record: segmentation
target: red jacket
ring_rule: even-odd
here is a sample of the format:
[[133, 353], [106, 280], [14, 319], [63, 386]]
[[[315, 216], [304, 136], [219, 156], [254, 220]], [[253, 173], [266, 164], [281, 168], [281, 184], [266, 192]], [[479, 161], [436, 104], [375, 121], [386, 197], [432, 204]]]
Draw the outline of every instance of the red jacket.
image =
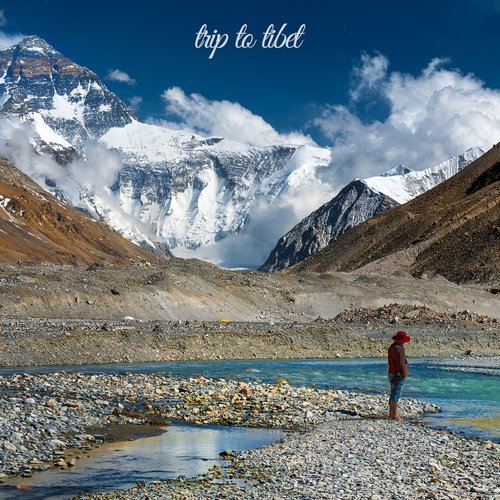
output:
[[388, 350], [388, 373], [391, 374], [403, 373], [406, 378], [408, 375], [407, 360], [405, 354], [404, 346], [401, 344], [393, 343]]

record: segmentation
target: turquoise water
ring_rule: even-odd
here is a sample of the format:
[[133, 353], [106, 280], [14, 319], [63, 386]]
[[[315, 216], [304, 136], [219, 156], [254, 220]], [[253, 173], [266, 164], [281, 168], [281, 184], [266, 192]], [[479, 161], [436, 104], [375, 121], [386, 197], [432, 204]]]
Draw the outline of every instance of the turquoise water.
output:
[[[274, 382], [278, 379], [285, 378], [293, 385], [361, 391], [371, 393], [387, 393], [388, 387], [386, 372], [386, 361], [381, 359], [336, 359], [332, 360], [248, 360], [200, 361], [156, 363], [98, 365], [83, 366], [9, 369], [0, 369], [0, 375], [18, 372], [30, 372], [79, 371], [87, 373], [115, 373], [132, 372], [151, 373], [155, 372], [172, 374], [187, 377], [195, 375], [202, 375], [209, 377], [242, 380], [258, 380], [266, 382]], [[488, 438], [496, 441], [500, 441], [500, 429], [496, 428], [483, 428], [480, 422], [484, 419], [500, 419], [500, 392], [499, 377], [474, 373], [454, 372], [431, 368], [432, 360], [410, 360], [410, 374], [403, 392], [403, 396], [422, 399], [441, 405], [443, 412], [427, 419], [428, 425], [445, 427], [456, 432], [471, 436]]]

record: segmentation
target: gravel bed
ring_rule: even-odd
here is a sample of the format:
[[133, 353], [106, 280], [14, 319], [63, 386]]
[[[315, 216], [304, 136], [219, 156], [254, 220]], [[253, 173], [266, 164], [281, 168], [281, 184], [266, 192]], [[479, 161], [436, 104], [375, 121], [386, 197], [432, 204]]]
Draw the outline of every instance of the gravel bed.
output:
[[500, 462], [498, 446], [488, 441], [464, 439], [451, 434], [426, 428], [419, 424], [390, 422], [386, 420], [343, 420], [320, 425], [308, 431], [288, 435], [283, 441], [258, 449], [230, 455], [226, 467], [214, 467], [208, 473], [193, 479], [184, 479], [138, 485], [128, 490], [104, 494], [95, 494], [84, 497], [95, 499], [133, 499], [156, 498], [197, 499], [201, 498], [256, 499], [268, 498], [277, 499], [368, 499], [372, 500], [413, 498], [452, 499], [494, 499], [500, 495], [499, 480]]
[[432, 361], [431, 368], [448, 371], [460, 372], [479, 373], [496, 376], [500, 376], [500, 356], [487, 356], [483, 357], [461, 357], [433, 360]]
[[84, 453], [104, 437], [94, 430], [115, 423], [165, 423], [170, 417], [199, 424], [281, 427], [293, 430], [282, 441], [260, 449], [237, 453], [229, 451], [224, 454], [225, 464], [213, 466], [206, 474], [193, 479], [180, 479], [139, 485], [132, 489], [103, 494], [91, 494], [88, 498], [344, 498], [495, 498], [500, 492], [497, 487], [499, 466], [498, 446], [488, 441], [465, 439], [445, 432], [425, 428], [418, 418], [423, 413], [439, 410], [436, 406], [413, 400], [402, 400], [401, 411], [407, 418], [403, 424], [385, 421], [387, 398], [350, 392], [291, 387], [284, 379], [271, 384], [208, 379], [204, 377], [181, 378], [156, 374], [88, 375], [77, 373], [54, 373], [39, 375], [16, 375], [0, 377], [0, 481], [14, 475], [28, 476], [51, 467], [70, 467], [78, 464], [75, 455], [68, 459], [68, 450]]
[[[75, 458], [67, 459], [65, 452], [70, 449], [85, 452], [97, 440], [104, 439], [99, 432], [97, 438], [91, 430], [119, 423], [142, 423], [163, 424], [173, 418], [197, 424], [212, 424], [290, 428], [296, 429], [323, 422], [345, 418], [360, 418], [364, 416], [386, 414], [387, 398], [340, 391], [328, 391], [309, 388], [293, 388], [281, 379], [276, 385], [207, 379], [203, 377], [184, 379], [170, 376], [137, 374], [107, 375], [88, 375], [77, 373], [54, 373], [34, 375], [25, 374], [0, 377], [0, 480], [10, 475], [26, 475], [52, 467], [75, 466]], [[409, 415], [416, 416], [425, 412], [437, 411], [437, 406], [406, 399], [404, 407]]]

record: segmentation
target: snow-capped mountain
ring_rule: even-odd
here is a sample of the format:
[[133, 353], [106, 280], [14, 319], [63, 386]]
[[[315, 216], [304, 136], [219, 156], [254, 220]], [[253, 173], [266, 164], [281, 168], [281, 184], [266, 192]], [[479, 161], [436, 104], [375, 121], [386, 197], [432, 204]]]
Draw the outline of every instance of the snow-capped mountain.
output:
[[85, 142], [90, 139], [97, 139], [113, 127], [121, 127], [131, 122], [133, 118], [130, 111], [118, 97], [107, 89], [96, 74], [66, 58], [45, 41], [37, 36], [31, 36], [24, 39], [18, 44], [0, 51], [0, 114], [4, 116], [14, 116], [33, 123], [35, 132], [39, 135], [40, 141], [60, 147], [74, 147], [82, 155], [85, 151]]
[[112, 188], [125, 210], [153, 228], [155, 236], [160, 238], [172, 248], [181, 247], [193, 249], [201, 245], [212, 244], [242, 229], [256, 204], [260, 201], [270, 203], [282, 194], [297, 171], [328, 164], [330, 155], [329, 151], [317, 148], [279, 145], [266, 147], [251, 147], [221, 138], [205, 138], [181, 131], [175, 131], [135, 121], [125, 127], [112, 129], [99, 140], [109, 148], [120, 151], [125, 167], [119, 172], [117, 181]]
[[[303, 183], [315, 178], [316, 170], [330, 163], [330, 150], [292, 145], [248, 146], [219, 137], [204, 138], [181, 130], [174, 130], [139, 122], [125, 104], [105, 86], [96, 74], [68, 59], [39, 37], [31, 36], [12, 47], [0, 52], [0, 116], [18, 119], [30, 128], [30, 141], [38, 151], [49, 151], [55, 157], [67, 162], [76, 156], [88, 160], [88, 141], [94, 141], [119, 155], [122, 163], [112, 181], [101, 189], [96, 188], [97, 182], [83, 182], [78, 175], [75, 181], [79, 186], [78, 200], [61, 185], [57, 186], [58, 194], [89, 211], [135, 242], [148, 246], [196, 248], [202, 245], [212, 245], [243, 230], [255, 211], [289, 194], [299, 177]], [[294, 216], [297, 222], [309, 212], [310, 208], [305, 213], [297, 212]], [[277, 226], [275, 238], [288, 228]], [[56, 190], [51, 180], [45, 188]]]
[[325, 247], [351, 228], [393, 207], [407, 202], [451, 177], [484, 153], [480, 148], [474, 147], [462, 154], [451, 158], [433, 167], [415, 172], [401, 164], [380, 175], [362, 180], [356, 179], [343, 188], [335, 197], [305, 218], [281, 238], [260, 270], [270, 272], [281, 270], [296, 264]]

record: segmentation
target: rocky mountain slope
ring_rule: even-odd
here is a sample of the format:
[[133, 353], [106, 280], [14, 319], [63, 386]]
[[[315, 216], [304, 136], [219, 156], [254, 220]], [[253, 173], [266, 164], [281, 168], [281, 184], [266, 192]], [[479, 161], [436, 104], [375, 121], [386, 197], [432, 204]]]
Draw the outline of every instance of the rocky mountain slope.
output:
[[279, 271], [295, 264], [316, 253], [349, 229], [368, 219], [399, 204], [387, 196], [372, 189], [363, 180], [354, 180], [346, 186], [330, 201], [319, 208], [299, 223], [281, 238], [260, 270], [267, 272]]
[[[298, 185], [314, 179], [316, 170], [329, 163], [330, 151], [320, 148], [292, 145], [271, 145], [267, 147], [252, 147], [219, 137], [204, 138], [185, 131], [169, 129], [137, 121], [126, 105], [104, 85], [97, 75], [67, 58], [39, 37], [31, 36], [11, 48], [0, 51], [0, 117], [20, 120], [25, 128], [30, 128], [30, 141], [38, 151], [49, 152], [60, 161], [69, 162], [76, 156], [86, 159], [89, 139], [118, 153], [123, 165], [105, 188], [113, 197], [103, 196], [91, 185], [80, 182], [78, 199], [63, 190], [58, 193], [76, 205], [82, 206], [134, 241], [148, 246], [196, 249], [203, 245], [213, 245], [242, 230], [255, 213], [286, 196]], [[293, 215], [298, 221], [310, 211], [310, 207]], [[128, 217], [116, 214], [117, 203]], [[277, 227], [275, 238], [286, 229]], [[57, 192], [50, 182], [47, 188]]]
[[296, 264], [325, 247], [351, 228], [395, 206], [405, 203], [451, 177], [484, 153], [480, 148], [474, 147], [433, 167], [420, 171], [414, 171], [402, 165], [397, 166], [381, 175], [361, 180], [356, 179], [346, 186], [331, 200], [304, 219], [281, 238], [260, 270], [268, 272], [281, 270]]
[[375, 217], [352, 229], [318, 253], [293, 268], [294, 272], [311, 271], [345, 271], [358, 270], [388, 274], [405, 271], [417, 276], [438, 274], [456, 282], [484, 282], [500, 280], [500, 143], [451, 178], [407, 203]]
[[158, 261], [157, 257], [128, 241], [104, 224], [61, 202], [44, 190], [5, 159], [0, 158], [0, 263], [13, 263], [25, 261], [80, 265], [103, 261], [119, 263], [130, 263], [134, 261], [144, 261], [153, 262]]

